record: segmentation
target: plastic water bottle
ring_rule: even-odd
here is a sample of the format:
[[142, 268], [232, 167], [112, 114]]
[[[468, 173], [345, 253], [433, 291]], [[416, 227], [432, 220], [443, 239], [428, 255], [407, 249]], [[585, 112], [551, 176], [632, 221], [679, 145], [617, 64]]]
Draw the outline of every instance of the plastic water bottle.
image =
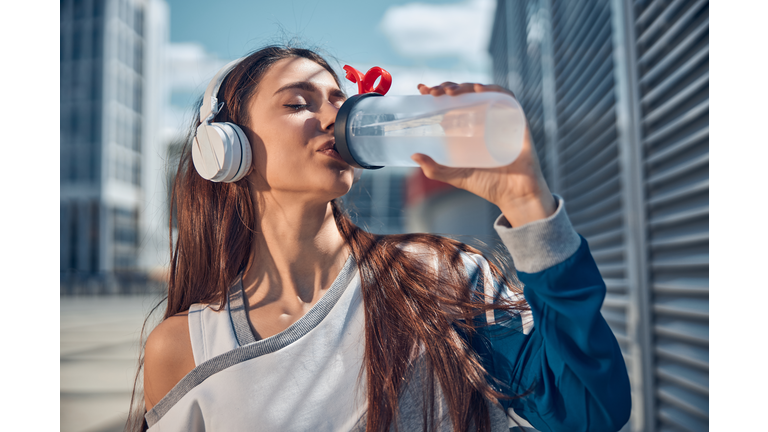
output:
[[426, 154], [440, 164], [455, 167], [498, 167], [510, 164], [520, 155], [526, 123], [522, 108], [514, 98], [507, 94], [495, 92], [461, 94], [457, 96], [443, 95], [436, 97], [431, 95], [378, 97], [379, 93], [365, 93], [350, 97], [342, 106], [337, 115], [335, 126], [336, 149], [343, 159], [351, 165], [361, 168], [374, 169], [386, 166], [418, 166], [410, 157], [416, 153]]

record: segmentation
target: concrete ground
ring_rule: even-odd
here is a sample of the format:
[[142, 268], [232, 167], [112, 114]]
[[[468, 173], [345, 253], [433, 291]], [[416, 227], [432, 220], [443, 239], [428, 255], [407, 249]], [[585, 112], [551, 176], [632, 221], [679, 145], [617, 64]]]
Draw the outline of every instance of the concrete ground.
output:
[[[60, 431], [65, 432], [105, 432], [122, 431], [128, 414], [134, 377], [138, 366], [139, 340], [142, 325], [150, 310], [160, 299], [159, 295], [121, 296], [60, 297], [60, 373]], [[155, 324], [162, 311], [158, 312], [148, 324], [148, 331]]]

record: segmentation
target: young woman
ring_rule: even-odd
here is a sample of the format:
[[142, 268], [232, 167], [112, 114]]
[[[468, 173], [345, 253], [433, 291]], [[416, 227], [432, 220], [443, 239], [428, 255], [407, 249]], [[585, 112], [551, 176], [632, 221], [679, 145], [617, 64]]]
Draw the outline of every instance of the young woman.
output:
[[[145, 427], [152, 431], [213, 430], [217, 431], [508, 430], [508, 415], [515, 424], [544, 431], [614, 431], [620, 429], [630, 416], [629, 380], [618, 344], [599, 311], [606, 289], [584, 240], [571, 227], [562, 200], [549, 192], [529, 137], [519, 158], [509, 166], [493, 169], [458, 169], [441, 166], [422, 154], [413, 156], [427, 176], [480, 195], [503, 211], [494, 226], [510, 253], [525, 295], [475, 249], [454, 241], [426, 234], [376, 236], [354, 226], [338, 201], [353, 185], [354, 171], [333, 149], [335, 116], [345, 99], [333, 69], [313, 51], [270, 46], [245, 57], [227, 74], [217, 94], [221, 109], [212, 121], [236, 123], [245, 133], [253, 156], [238, 182], [205, 181], [193, 163], [194, 138], [190, 137], [182, 155], [172, 195], [179, 229], [173, 249], [166, 316], [147, 338], [144, 359]], [[449, 97], [467, 92], [508, 91], [495, 85], [443, 83], [434, 87], [418, 85], [423, 97]]]

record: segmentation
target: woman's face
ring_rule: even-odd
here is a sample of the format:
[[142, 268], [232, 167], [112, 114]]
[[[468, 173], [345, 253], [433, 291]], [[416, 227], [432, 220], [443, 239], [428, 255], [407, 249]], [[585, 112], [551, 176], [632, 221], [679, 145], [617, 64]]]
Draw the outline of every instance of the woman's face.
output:
[[245, 128], [253, 150], [253, 170], [248, 177], [260, 192], [291, 194], [298, 199], [323, 200], [327, 202], [348, 192], [352, 184], [353, 176], [352, 167], [342, 160], [334, 150], [329, 150], [334, 144], [334, 126], [336, 115], [345, 98], [332, 76], [325, 68], [310, 60], [302, 58], [287, 58], [277, 62], [264, 74], [255, 94], [248, 105], [250, 120]]

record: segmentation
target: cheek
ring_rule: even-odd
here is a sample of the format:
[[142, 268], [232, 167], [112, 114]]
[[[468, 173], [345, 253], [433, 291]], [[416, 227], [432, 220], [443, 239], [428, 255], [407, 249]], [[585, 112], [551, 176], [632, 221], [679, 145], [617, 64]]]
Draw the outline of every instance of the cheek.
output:
[[252, 145], [254, 160], [254, 168], [258, 171], [270, 182], [277, 180], [285, 181], [291, 179], [285, 175], [292, 172], [293, 177], [300, 176], [302, 166], [306, 165], [307, 141], [302, 122], [298, 119], [292, 117], [291, 120], [280, 119], [272, 122], [267, 126], [258, 128], [256, 132], [258, 138]]

